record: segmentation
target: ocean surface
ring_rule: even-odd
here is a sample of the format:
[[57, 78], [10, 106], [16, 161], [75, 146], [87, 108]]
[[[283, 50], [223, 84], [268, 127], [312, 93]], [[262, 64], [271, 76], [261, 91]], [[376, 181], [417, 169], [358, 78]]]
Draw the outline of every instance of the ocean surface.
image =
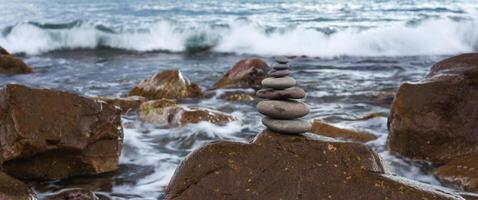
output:
[[[339, 1], [333, 0], [311, 1], [237, 1], [227, 0], [215, 1], [91, 0], [0, 0], [0, 45], [25, 60], [34, 70], [34, 74], [11, 76], [0, 76], [0, 84], [13, 83], [64, 90], [87, 96], [125, 96], [136, 83], [162, 70], [177, 69], [204, 89], [208, 89], [236, 62], [243, 58], [259, 57], [271, 63], [274, 55], [290, 55], [299, 56], [290, 63], [296, 72], [292, 75], [308, 93], [306, 100], [311, 106], [310, 119], [317, 118], [338, 126], [372, 133], [379, 138], [366, 144], [380, 153], [395, 174], [419, 181], [436, 185], [443, 184], [431, 175], [431, 165], [411, 161], [391, 155], [385, 148], [387, 133], [386, 123], [392, 94], [402, 82], [420, 80], [434, 63], [449, 56], [478, 50], [478, 0], [415, 0], [395, 1], [379, 0], [371, 1], [359, 0]], [[120, 171], [92, 177], [79, 177], [58, 181], [31, 182], [40, 197], [70, 188], [85, 188], [116, 199], [162, 199], [164, 191], [176, 167], [187, 154], [209, 142], [219, 140], [247, 142], [264, 128], [253, 104], [229, 102], [214, 98], [187, 102], [194, 106], [207, 107], [231, 113], [242, 120], [222, 126], [200, 123], [180, 128], [164, 129], [153, 125], [140, 123], [134, 114], [123, 115], [125, 135]], [[382, 116], [364, 121], [359, 118], [371, 113]]]

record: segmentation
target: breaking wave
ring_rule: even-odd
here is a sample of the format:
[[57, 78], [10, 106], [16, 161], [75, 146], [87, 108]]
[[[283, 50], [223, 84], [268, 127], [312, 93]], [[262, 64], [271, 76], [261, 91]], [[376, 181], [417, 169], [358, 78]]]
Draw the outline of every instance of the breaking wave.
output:
[[360, 28], [346, 28], [334, 31], [325, 31], [319, 28], [304, 28], [300, 27], [274, 28], [257, 25], [246, 19], [233, 21], [225, 25], [189, 24], [180, 24], [169, 21], [160, 21], [146, 27], [116, 29], [101, 25], [80, 21], [62, 24], [44, 24], [29, 22], [3, 28], [0, 35], [0, 45], [14, 53], [39, 54], [55, 50], [72, 49], [94, 49], [102, 47], [143, 52], [149, 51], [188, 52], [206, 51], [222, 53], [252, 54], [263, 55], [298, 55], [331, 57], [336, 56], [405, 56], [453, 54], [478, 50], [478, 13], [473, 13], [464, 18], [435, 18], [380, 27]]

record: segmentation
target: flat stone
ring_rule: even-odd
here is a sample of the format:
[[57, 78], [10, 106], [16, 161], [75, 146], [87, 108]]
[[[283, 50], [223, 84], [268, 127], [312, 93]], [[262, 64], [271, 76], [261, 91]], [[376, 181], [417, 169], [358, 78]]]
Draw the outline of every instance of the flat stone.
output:
[[289, 69], [289, 65], [288, 64], [276, 63], [272, 65], [272, 68], [278, 70], [280, 70]]
[[276, 58], [275, 56], [275, 61], [278, 63], [288, 63], [289, 61], [290, 60], [286, 57], [282, 56], [277, 56]]
[[277, 119], [294, 119], [302, 117], [308, 114], [310, 110], [308, 105], [304, 103], [292, 100], [266, 100], [258, 103], [257, 106], [257, 110], [261, 113], [272, 118]]
[[276, 70], [274, 69], [272, 70], [268, 73], [269, 78], [270, 77], [278, 78], [287, 76], [292, 72], [286, 69], [287, 70]]
[[301, 99], [305, 97], [305, 92], [303, 89], [296, 87], [291, 87], [293, 88], [289, 88], [282, 90], [277, 90], [270, 88], [265, 88], [258, 91], [257, 90], [256, 96], [261, 98], [270, 99]]
[[271, 77], [272, 78], [267, 78], [261, 81], [263, 87], [271, 88], [276, 89], [284, 89], [292, 87], [296, 85], [296, 80], [290, 77], [273, 78]]
[[305, 120], [299, 119], [287, 120], [273, 119], [269, 117], [265, 117], [262, 119], [262, 123], [269, 129], [276, 132], [288, 134], [299, 134], [307, 132], [311, 130], [311, 123]]

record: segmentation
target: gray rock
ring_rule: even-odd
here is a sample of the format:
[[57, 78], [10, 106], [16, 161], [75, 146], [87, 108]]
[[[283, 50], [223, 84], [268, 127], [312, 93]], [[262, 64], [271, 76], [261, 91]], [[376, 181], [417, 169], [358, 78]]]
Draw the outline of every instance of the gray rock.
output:
[[305, 120], [300, 119], [288, 120], [273, 119], [268, 117], [264, 117], [261, 122], [268, 128], [273, 131], [281, 133], [290, 134], [298, 134], [307, 132], [311, 130], [311, 123]]
[[279, 70], [271, 69], [273, 70], [269, 71], [268, 76], [271, 77], [278, 78], [287, 76], [291, 73], [290, 71], [286, 69], [287, 70]]
[[288, 63], [289, 61], [290, 60], [286, 57], [282, 56], [277, 56], [276, 58], [275, 56], [275, 61], [278, 63]]
[[259, 102], [256, 107], [259, 112], [269, 117], [276, 119], [294, 119], [302, 117], [308, 114], [310, 110], [308, 105], [301, 102], [296, 101], [292, 100], [264, 100], [266, 101]]
[[258, 91], [257, 90], [256, 96], [261, 98], [270, 99], [301, 99], [305, 97], [305, 92], [303, 89], [296, 87], [291, 87], [293, 88], [289, 88], [282, 90], [277, 90], [269, 88], [265, 88]]
[[274, 78], [270, 77], [272, 78], [267, 78], [261, 81], [263, 87], [271, 88], [276, 89], [284, 89], [292, 87], [296, 85], [296, 80], [290, 77], [286, 77]]
[[288, 64], [274, 63], [272, 66], [272, 68], [278, 70], [282, 70], [289, 69], [289, 65]]

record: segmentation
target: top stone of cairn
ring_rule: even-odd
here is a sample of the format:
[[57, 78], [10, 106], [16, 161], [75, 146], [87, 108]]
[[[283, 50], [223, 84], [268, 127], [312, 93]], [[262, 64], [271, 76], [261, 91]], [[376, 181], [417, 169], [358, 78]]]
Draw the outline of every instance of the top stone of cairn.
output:
[[289, 61], [290, 60], [286, 57], [284, 56], [277, 56], [276, 58], [275, 56], [275, 61], [278, 63], [283, 64], [287, 64]]

